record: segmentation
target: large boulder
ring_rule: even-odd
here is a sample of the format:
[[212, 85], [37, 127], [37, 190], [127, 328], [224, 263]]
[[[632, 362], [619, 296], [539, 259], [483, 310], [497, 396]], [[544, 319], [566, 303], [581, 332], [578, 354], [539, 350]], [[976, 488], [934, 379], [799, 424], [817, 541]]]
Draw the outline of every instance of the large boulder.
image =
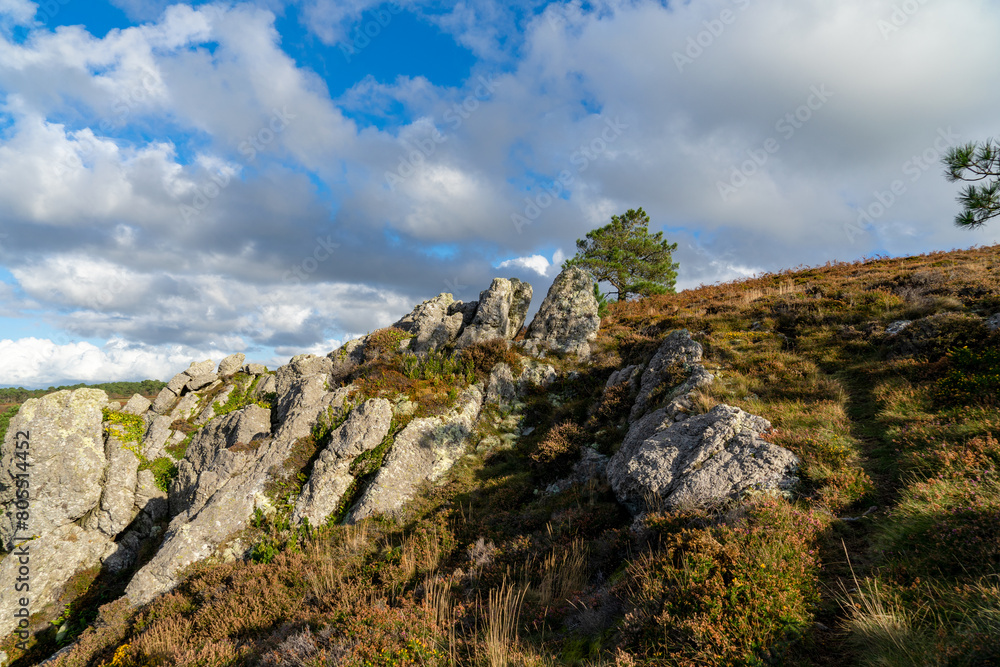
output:
[[245, 355], [241, 353], [237, 353], [228, 356], [221, 361], [216, 372], [220, 376], [230, 376], [241, 370], [245, 360]]
[[397, 435], [383, 464], [370, 485], [350, 511], [347, 521], [352, 523], [377, 514], [391, 515], [400, 511], [406, 503], [414, 497], [420, 484], [439, 480], [463, 456], [474, 423], [482, 407], [483, 395], [479, 387], [474, 385], [460, 395], [458, 405], [445, 416], [414, 419]]
[[800, 460], [791, 452], [760, 438], [760, 433], [771, 427], [767, 420], [731, 406], [719, 405], [706, 414], [695, 416], [681, 422], [665, 422], [645, 439], [629, 437], [608, 464], [607, 477], [618, 499], [635, 514], [654, 508], [650, 504], [671, 508], [686, 506], [706, 506], [754, 490], [787, 490], [797, 482], [795, 472]]
[[[73, 391], [61, 391], [25, 402], [10, 423], [3, 444], [3, 451], [0, 460], [0, 504], [5, 508], [0, 520], [0, 539], [5, 550], [11, 550], [20, 538], [49, 534], [57, 528], [77, 521], [97, 505], [102, 496], [104, 475], [108, 460], [105, 450], [102, 422], [102, 409], [109, 403], [105, 392], [93, 389], [80, 389]], [[27, 474], [30, 494], [30, 521], [26, 528], [18, 528], [15, 517], [17, 479], [20, 474]], [[17, 467], [26, 461], [20, 454], [25, 453], [29, 466], [24, 471]]]
[[307, 518], [312, 526], [321, 525], [339, 507], [342, 497], [355, 480], [350, 471], [351, 463], [361, 454], [378, 446], [388, 434], [393, 416], [392, 404], [384, 399], [369, 399], [352, 411], [343, 424], [331, 434], [330, 443], [320, 454], [315, 463], [311, 474], [296, 503], [292, 519], [297, 522]]
[[489, 288], [481, 293], [475, 315], [471, 323], [464, 328], [456, 343], [456, 347], [463, 348], [473, 344], [498, 338], [512, 339], [518, 334], [526, 318], [532, 295], [532, 289], [530, 284], [514, 279], [495, 278]]
[[593, 280], [587, 273], [575, 266], [562, 271], [554, 281], [526, 333], [524, 346], [529, 353], [543, 355], [547, 352], [574, 354], [584, 359], [590, 355], [590, 342], [595, 339], [600, 325], [600, 318], [598, 314], [598, 303], [593, 293]]
[[448, 293], [443, 293], [432, 299], [424, 302], [415, 307], [413, 311], [402, 318], [392, 326], [414, 335], [409, 344], [409, 350], [413, 352], [427, 352], [454, 343], [464, 325], [464, 313], [453, 311], [452, 308], [456, 303], [452, 295]]

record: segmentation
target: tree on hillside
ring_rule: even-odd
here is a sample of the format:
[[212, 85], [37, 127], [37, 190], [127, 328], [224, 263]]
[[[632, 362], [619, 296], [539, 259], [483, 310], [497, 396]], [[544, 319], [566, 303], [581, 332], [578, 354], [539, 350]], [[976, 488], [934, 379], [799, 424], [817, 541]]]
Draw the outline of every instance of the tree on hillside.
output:
[[662, 239], [663, 233], [650, 234], [648, 230], [649, 216], [640, 208], [636, 210], [629, 209], [623, 216], [613, 215], [610, 224], [587, 233], [586, 238], [577, 240], [577, 255], [564, 263], [564, 267], [575, 266], [587, 271], [599, 282], [609, 282], [613, 287], [618, 301], [625, 301], [630, 295], [647, 296], [674, 292], [678, 265], [673, 263], [671, 254], [678, 246]]
[[955, 222], [959, 227], [976, 228], [992, 218], [1000, 215], [1000, 142], [996, 142], [991, 138], [980, 144], [971, 143], [952, 148], [942, 160], [946, 167], [946, 177], [953, 182], [961, 180], [974, 183], [993, 179], [983, 184], [967, 186], [958, 197], [958, 201], [965, 209], [956, 216]]

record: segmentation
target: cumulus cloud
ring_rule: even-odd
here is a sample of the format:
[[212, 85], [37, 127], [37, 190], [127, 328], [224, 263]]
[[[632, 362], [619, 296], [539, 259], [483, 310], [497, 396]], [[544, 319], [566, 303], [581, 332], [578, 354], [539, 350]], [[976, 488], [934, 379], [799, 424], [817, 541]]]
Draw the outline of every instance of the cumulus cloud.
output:
[[207, 348], [200, 349], [180, 346], [156, 347], [132, 344], [120, 339], [111, 339], [102, 348], [87, 342], [59, 344], [47, 339], [25, 338], [18, 340], [0, 340], [0, 382], [13, 386], [39, 387], [82, 382], [135, 381], [146, 379], [168, 379], [185, 368], [192, 360], [210, 358], [220, 359], [225, 355], [222, 350]]
[[495, 266], [499, 269], [518, 269], [530, 271], [542, 277], [554, 278], [558, 272], [565, 257], [561, 249], [555, 252], [550, 263], [548, 258], [537, 254], [524, 257], [519, 257], [503, 261]]
[[[400, 6], [447, 32], [479, 57], [467, 82], [452, 87], [418, 76], [380, 82], [369, 76], [334, 98], [320, 74], [284, 52], [274, 16], [287, 4], [279, 0], [196, 6], [117, 0], [141, 24], [96, 38], [81, 28], [35, 26], [22, 41], [0, 36], [0, 209], [4, 220], [0, 259], [18, 284], [0, 288], [0, 311], [9, 317], [37, 317], [76, 335], [154, 346], [215, 346], [226, 349], [313, 350], [390, 323], [418, 302], [444, 290], [472, 299], [499, 268], [535, 281], [538, 294], [565, 257], [547, 255], [628, 209], [642, 206], [670, 241], [678, 241], [679, 286], [694, 286], [802, 264], [997, 242], [997, 227], [961, 231], [952, 226], [957, 188], [941, 177], [942, 137], [967, 142], [996, 134], [999, 8], [979, 0], [927, 3], [894, 26], [892, 0], [660, 3], [651, 0], [559, 3], [465, 0], [445, 8], [435, 3], [405, 2]], [[305, 0], [299, 17], [327, 43], [333, 44], [377, 3]], [[0, 0], [0, 15], [26, 26], [32, 2]], [[715, 34], [705, 28], [726, 8], [736, 17]], [[905, 191], [887, 198], [897, 181]]]

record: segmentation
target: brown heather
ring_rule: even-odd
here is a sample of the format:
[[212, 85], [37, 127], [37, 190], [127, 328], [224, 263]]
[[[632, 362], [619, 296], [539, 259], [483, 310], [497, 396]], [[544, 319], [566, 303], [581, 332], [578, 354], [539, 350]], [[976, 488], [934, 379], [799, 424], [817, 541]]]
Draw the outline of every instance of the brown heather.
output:
[[[248, 665], [718, 665], [1000, 665], [1000, 544], [996, 533], [1000, 515], [1000, 335], [988, 332], [980, 319], [1000, 312], [1000, 246], [913, 257], [827, 264], [609, 306], [590, 364], [557, 363], [579, 374], [526, 397], [525, 424], [536, 427], [510, 450], [469, 456], [439, 486], [427, 490], [404, 519], [322, 528], [284, 540], [284, 550], [267, 563], [207, 563], [198, 567], [181, 586], [134, 614], [113, 602], [55, 666]], [[686, 327], [704, 347], [706, 365], [718, 379], [696, 399], [695, 412], [723, 401], [769, 419], [775, 428], [766, 436], [801, 456], [800, 484], [792, 498], [755, 495], [715, 508], [653, 512], [636, 526], [605, 485], [593, 482], [553, 496], [543, 493], [584, 445], [610, 455], [621, 443], [632, 395], [627, 385], [605, 395], [603, 387], [613, 369], [648, 361], [667, 331]], [[454, 387], [484, 376], [494, 362], [513, 359], [506, 345], [481, 345], [463, 354], [457, 371], [442, 357], [430, 371], [397, 354], [399, 336], [389, 331], [379, 351], [358, 374], [364, 395], [406, 393], [428, 414], [447, 406]], [[48, 634], [27, 657], [4, 645], [17, 666], [33, 664], [55, 647]], [[886, 326], [899, 319], [916, 320], [898, 336], [886, 336]]]

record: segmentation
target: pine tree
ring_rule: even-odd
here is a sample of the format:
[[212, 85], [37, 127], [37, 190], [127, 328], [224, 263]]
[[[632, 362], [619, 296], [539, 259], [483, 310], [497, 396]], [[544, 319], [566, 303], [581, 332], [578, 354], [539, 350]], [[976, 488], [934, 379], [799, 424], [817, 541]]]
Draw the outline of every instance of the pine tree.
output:
[[953, 182], [958, 181], [977, 182], [992, 178], [990, 182], [980, 185], [968, 185], [959, 196], [958, 201], [965, 208], [954, 220], [959, 227], [976, 228], [992, 218], [1000, 215], [1000, 144], [988, 138], [982, 145], [971, 143], [952, 148], [942, 160], [946, 167], [946, 177]]
[[663, 240], [661, 231], [651, 235], [648, 230], [649, 218], [643, 209], [634, 210], [630, 209], [623, 216], [613, 215], [610, 224], [587, 233], [586, 238], [577, 240], [577, 255], [564, 263], [564, 267], [575, 266], [587, 271], [599, 282], [607, 282], [612, 285], [618, 301], [627, 300], [630, 295], [646, 296], [674, 292], [678, 265], [673, 263], [671, 254], [678, 246]]

